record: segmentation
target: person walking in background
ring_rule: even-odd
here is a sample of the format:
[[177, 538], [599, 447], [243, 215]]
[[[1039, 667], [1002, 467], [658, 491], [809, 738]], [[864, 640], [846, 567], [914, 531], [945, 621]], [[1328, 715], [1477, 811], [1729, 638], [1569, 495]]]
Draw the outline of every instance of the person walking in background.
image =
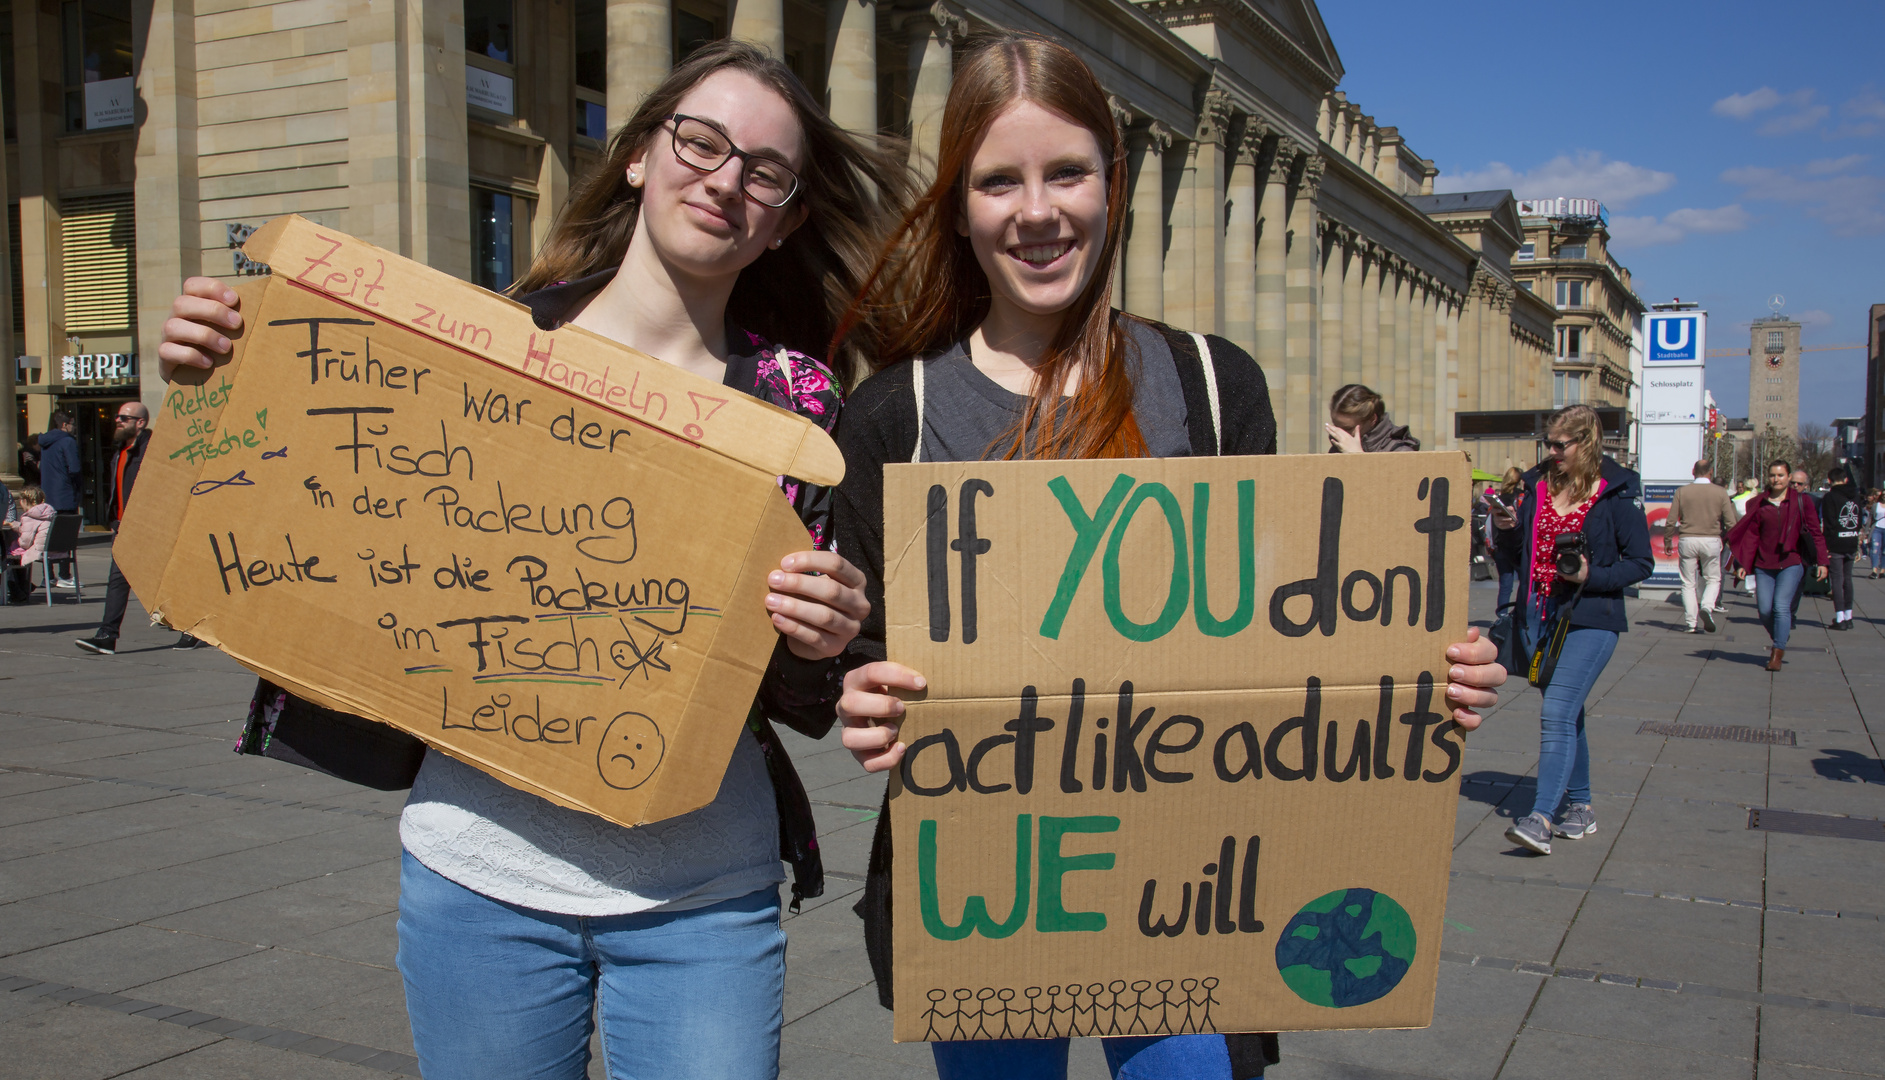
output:
[[[53, 411], [50, 429], [39, 437], [40, 457], [40, 485], [54, 514], [78, 512], [82, 493], [82, 468], [78, 443], [74, 433], [75, 422], [71, 415], [62, 410]], [[73, 588], [71, 559], [62, 559], [54, 563], [55, 581], [46, 583], [48, 588]]]
[[[114, 448], [110, 477], [111, 495], [108, 510], [114, 540], [151, 438], [148, 409], [134, 400], [121, 405], [115, 417]], [[114, 654], [131, 593], [129, 584], [117, 565], [114, 554], [110, 567], [103, 621], [92, 637], [77, 640], [76, 644], [84, 651], [106, 655]], [[172, 647], [181, 650], [194, 649], [201, 644], [195, 637], [185, 633]]]
[[1781, 669], [1793, 622], [1794, 604], [1804, 575], [1805, 555], [1813, 555], [1818, 577], [1826, 577], [1827, 552], [1816, 507], [1804, 490], [1804, 480], [1794, 481], [1789, 463], [1779, 459], [1768, 467], [1768, 488], [1749, 501], [1747, 512], [1731, 531], [1727, 540], [1734, 555], [1738, 574], [1751, 574], [1756, 582], [1757, 608], [1773, 643], [1766, 669], [1775, 673]]
[[[1554, 836], [1574, 840], [1594, 833], [1596, 825], [1591, 799], [1585, 701], [1628, 626], [1623, 591], [1648, 577], [1655, 567], [1647, 523], [1640, 506], [1640, 476], [1602, 453], [1600, 416], [1590, 406], [1573, 404], [1554, 413], [1547, 428], [1547, 460], [1523, 475], [1526, 492], [1519, 513], [1500, 523], [1525, 539], [1523, 603], [1517, 620], [1531, 653], [1544, 646], [1546, 628], [1563, 613], [1568, 624], [1554, 669], [1544, 685], [1536, 795], [1530, 812], [1514, 822], [1504, 836], [1537, 854], [1550, 855]], [[1575, 537], [1582, 537], [1582, 555], [1559, 551], [1561, 541], [1576, 549]], [[1553, 822], [1560, 805], [1568, 802], [1562, 817]]]
[[1677, 491], [1664, 526], [1665, 550], [1674, 548], [1678, 555], [1687, 633], [1715, 632], [1717, 628], [1713, 615], [1720, 593], [1722, 538], [1739, 517], [1727, 492], [1712, 482], [1712, 465], [1706, 460], [1698, 460], [1692, 468], [1693, 482]]
[[1820, 501], [1820, 522], [1828, 555], [1827, 568], [1831, 586], [1834, 611], [1833, 630], [1849, 630], [1852, 618], [1852, 572], [1870, 512], [1852, 481], [1849, 470], [1844, 466], [1835, 466], [1827, 473], [1831, 487]]
[[1880, 576], [1881, 560], [1885, 558], [1885, 493], [1878, 488], [1874, 488], [1868, 493], [1865, 520], [1868, 527], [1870, 542], [1868, 559], [1871, 579], [1876, 579]]
[[1495, 509], [1489, 523], [1492, 555], [1498, 576], [1498, 593], [1495, 611], [1503, 609], [1513, 596], [1522, 564], [1524, 543], [1517, 527], [1500, 527], [1500, 509], [1515, 515], [1524, 494], [1523, 475], [1517, 467], [1508, 467], [1501, 481], [1486, 492]]
[[[1804, 509], [1817, 519], [1819, 511], [1819, 499], [1811, 493], [1810, 474], [1804, 469], [1796, 469], [1791, 473], [1790, 488], [1804, 498]], [[1805, 581], [1803, 576], [1801, 587], [1794, 592], [1791, 605], [1791, 613], [1793, 624], [1798, 625], [1798, 611], [1807, 590]], [[1825, 558], [1822, 554], [1816, 561], [1811, 555], [1803, 552], [1803, 556], [1810, 565], [1825, 566]], [[1827, 575], [1821, 574], [1817, 580], [1824, 581]]]
[[1324, 426], [1330, 440], [1330, 452], [1352, 453], [1406, 451], [1418, 451], [1421, 445], [1406, 426], [1396, 426], [1390, 421], [1383, 398], [1370, 388], [1359, 384], [1349, 384], [1340, 388], [1332, 397], [1330, 407], [1330, 422]]

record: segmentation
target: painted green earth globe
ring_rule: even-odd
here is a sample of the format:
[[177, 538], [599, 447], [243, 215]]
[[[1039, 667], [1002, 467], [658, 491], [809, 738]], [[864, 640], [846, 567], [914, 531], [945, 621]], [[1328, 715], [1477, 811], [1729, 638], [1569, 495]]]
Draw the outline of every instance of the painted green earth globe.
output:
[[1323, 1007], [1346, 1008], [1374, 1001], [1391, 992], [1406, 974], [1416, 953], [1416, 933], [1406, 909], [1386, 895], [1363, 887], [1333, 891], [1303, 906], [1283, 929], [1276, 947], [1276, 964], [1285, 983], [1302, 999]]

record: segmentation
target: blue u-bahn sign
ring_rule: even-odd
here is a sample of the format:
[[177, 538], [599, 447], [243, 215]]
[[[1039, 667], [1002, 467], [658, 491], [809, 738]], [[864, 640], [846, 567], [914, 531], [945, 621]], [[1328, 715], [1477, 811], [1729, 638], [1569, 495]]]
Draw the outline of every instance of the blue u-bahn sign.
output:
[[1651, 315], [1646, 322], [1647, 340], [1646, 361], [1652, 363], [1698, 365], [1703, 363], [1703, 325], [1701, 315], [1693, 314], [1663, 316]]

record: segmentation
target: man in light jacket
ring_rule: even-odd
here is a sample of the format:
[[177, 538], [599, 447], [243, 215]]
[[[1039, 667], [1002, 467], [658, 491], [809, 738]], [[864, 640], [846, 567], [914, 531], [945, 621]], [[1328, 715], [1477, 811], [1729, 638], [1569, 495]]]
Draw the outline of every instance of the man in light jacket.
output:
[[1665, 548], [1680, 543], [1677, 549], [1687, 633], [1715, 632], [1717, 628], [1713, 614], [1722, 581], [1722, 537], [1740, 516], [1727, 491], [1712, 482], [1712, 465], [1706, 460], [1698, 460], [1692, 468], [1694, 481], [1677, 491], [1666, 520], [1664, 534]]

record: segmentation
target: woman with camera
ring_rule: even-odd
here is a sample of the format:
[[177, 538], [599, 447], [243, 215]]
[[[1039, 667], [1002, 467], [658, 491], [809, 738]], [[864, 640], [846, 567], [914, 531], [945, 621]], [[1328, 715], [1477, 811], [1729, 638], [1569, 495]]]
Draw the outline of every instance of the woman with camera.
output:
[[[1590, 406], [1573, 405], [1554, 413], [1547, 427], [1546, 460], [1521, 476], [1523, 495], [1516, 510], [1495, 514], [1495, 527], [1516, 529], [1523, 545], [1518, 626], [1528, 651], [1556, 655], [1548, 676], [1542, 676], [1541, 747], [1533, 809], [1506, 830], [1506, 838], [1539, 854], [1550, 855], [1553, 836], [1575, 839], [1594, 833], [1584, 702], [1627, 628], [1623, 590], [1648, 577], [1654, 566], [1646, 519], [1639, 505], [1640, 477], [1603, 455], [1598, 414]], [[1562, 817], [1554, 819], [1560, 804], [1569, 801]]]
[[1743, 517], [1728, 534], [1728, 545], [1735, 558], [1737, 579], [1746, 575], [1751, 567], [1755, 578], [1757, 609], [1773, 643], [1766, 669], [1772, 673], [1781, 670], [1794, 618], [1793, 613], [1808, 561], [1814, 564], [1817, 579], [1826, 579], [1829, 556], [1817, 509], [1802, 485], [1794, 489], [1790, 463], [1778, 459], [1769, 465], [1767, 488], [1748, 501]]

